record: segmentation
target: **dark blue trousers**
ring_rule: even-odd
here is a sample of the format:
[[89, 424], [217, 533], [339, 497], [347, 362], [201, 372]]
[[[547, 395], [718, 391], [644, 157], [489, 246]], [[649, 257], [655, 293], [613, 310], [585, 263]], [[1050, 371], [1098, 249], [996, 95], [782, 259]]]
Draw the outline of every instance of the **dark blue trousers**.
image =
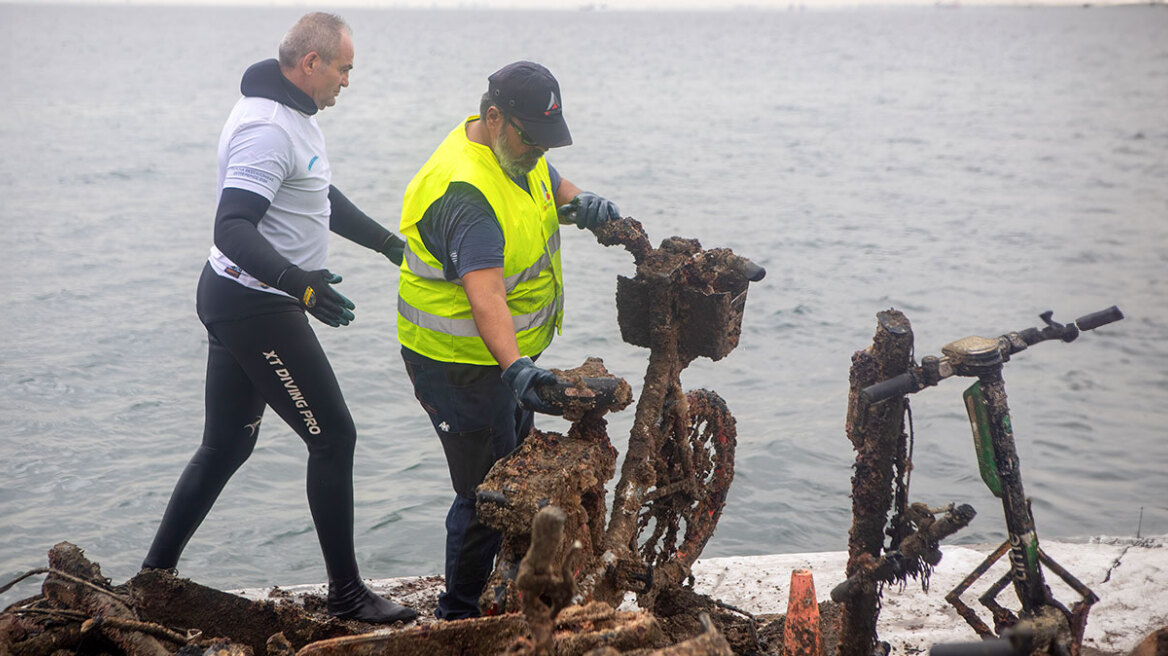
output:
[[446, 517], [445, 592], [440, 596], [436, 616], [442, 619], [462, 619], [481, 615], [478, 600], [493, 569], [501, 538], [499, 532], [481, 523], [475, 513], [475, 489], [483, 480], [495, 461], [511, 453], [533, 428], [533, 413], [519, 408], [512, 391], [501, 380], [500, 367], [439, 362], [402, 347], [402, 356], [419, 402], [429, 415], [443, 447], [456, 497]]

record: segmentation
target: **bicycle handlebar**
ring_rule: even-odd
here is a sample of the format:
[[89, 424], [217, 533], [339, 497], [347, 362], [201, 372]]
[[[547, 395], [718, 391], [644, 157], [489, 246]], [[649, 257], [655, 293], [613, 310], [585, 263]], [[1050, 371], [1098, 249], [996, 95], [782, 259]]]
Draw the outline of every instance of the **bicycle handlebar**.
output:
[[728, 260], [728, 265], [737, 273], [745, 279], [751, 282], [757, 282], [762, 280], [766, 274], [765, 268], [744, 257], [736, 255], [732, 255]]
[[[1122, 312], [1116, 305], [1106, 309], [1081, 316], [1070, 324], [1065, 325], [1052, 321], [1052, 311], [1043, 312], [1040, 316], [1047, 325], [1042, 328], [1033, 327], [1020, 331], [1008, 333], [997, 338], [997, 348], [1003, 361], [1008, 360], [1009, 356], [1039, 342], [1055, 339], [1070, 342], [1077, 338], [1081, 331], [1091, 330], [1125, 318]], [[893, 398], [917, 392], [953, 375], [972, 375], [960, 371], [960, 363], [949, 356], [940, 357], [928, 356], [922, 360], [922, 366], [914, 366], [910, 371], [863, 388], [859, 394], [869, 403], [877, 403]]]
[[537, 386], [536, 392], [540, 399], [560, 409], [576, 408], [588, 410], [601, 409], [610, 410], [621, 410], [631, 402], [629, 388], [623, 379], [614, 377], [583, 377], [575, 380], [558, 379], [553, 383]]
[[860, 395], [870, 403], [878, 403], [893, 397], [902, 396], [919, 391], [924, 387], [918, 385], [917, 378], [913, 373], [907, 372], [862, 389]]

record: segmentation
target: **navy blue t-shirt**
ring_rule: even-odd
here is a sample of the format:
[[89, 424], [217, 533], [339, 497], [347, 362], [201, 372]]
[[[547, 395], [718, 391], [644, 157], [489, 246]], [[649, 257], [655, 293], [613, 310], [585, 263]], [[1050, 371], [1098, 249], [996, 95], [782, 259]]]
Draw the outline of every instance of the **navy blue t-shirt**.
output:
[[[446, 280], [454, 280], [472, 271], [489, 268], [500, 268], [504, 266], [504, 238], [502, 229], [490, 205], [482, 193], [468, 183], [456, 182], [450, 184], [445, 194], [431, 205], [417, 224], [420, 236], [429, 251], [440, 261]], [[560, 174], [549, 163], [549, 172], [552, 189], [558, 189], [561, 179]], [[526, 176], [513, 180], [519, 187], [529, 193]]]

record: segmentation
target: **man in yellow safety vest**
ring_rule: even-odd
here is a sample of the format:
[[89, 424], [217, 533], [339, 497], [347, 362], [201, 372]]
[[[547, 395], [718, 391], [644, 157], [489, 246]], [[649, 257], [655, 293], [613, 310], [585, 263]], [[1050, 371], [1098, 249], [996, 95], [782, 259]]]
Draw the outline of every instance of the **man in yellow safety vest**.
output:
[[573, 143], [563, 116], [559, 84], [543, 65], [520, 60], [492, 74], [478, 114], [462, 121], [451, 131], [410, 183], [405, 193], [400, 231], [407, 241], [399, 281], [397, 331], [405, 363], [419, 401], [428, 413], [444, 448], [456, 497], [446, 518], [446, 590], [440, 597], [436, 616], [447, 620], [479, 616], [478, 599], [491, 572], [500, 541], [499, 533], [477, 521], [474, 492], [494, 462], [512, 451], [532, 429], [534, 412], [557, 413], [537, 396], [535, 387], [555, 381], [555, 375], [532, 362], [549, 344], [562, 323], [563, 305], [559, 225], [562, 217], [583, 229], [620, 216], [614, 203], [579, 188], [556, 171], [543, 157], [548, 149]]

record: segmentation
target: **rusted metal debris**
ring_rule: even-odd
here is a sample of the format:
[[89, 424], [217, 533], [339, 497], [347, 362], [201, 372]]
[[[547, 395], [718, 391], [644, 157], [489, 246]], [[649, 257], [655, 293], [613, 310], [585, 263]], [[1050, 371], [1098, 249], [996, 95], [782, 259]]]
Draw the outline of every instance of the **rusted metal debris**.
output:
[[49, 552], [50, 567], [33, 570], [28, 574], [48, 573], [40, 595], [17, 602], [0, 613], [0, 654], [19, 656], [47, 656], [63, 649], [78, 653], [125, 654], [129, 656], [172, 654], [183, 648], [226, 656], [272, 652], [268, 644], [275, 635], [292, 648], [284, 633], [293, 636], [298, 646], [326, 636], [358, 633], [369, 626], [313, 616], [293, 603], [255, 602], [202, 586], [160, 570], [148, 570], [117, 587], [101, 574], [99, 565], [88, 560], [77, 546], [62, 541]]
[[[662, 631], [655, 617], [647, 611], [618, 611], [599, 601], [582, 606], [565, 604], [573, 589], [571, 573], [551, 555], [558, 552], [562, 513], [550, 507], [541, 513], [531, 554], [522, 567], [519, 582], [524, 598], [532, 600], [521, 613], [368, 632], [372, 627], [311, 612], [290, 601], [253, 601], [204, 587], [162, 571], [148, 571], [119, 586], [113, 586], [74, 544], [62, 543], [53, 548], [42, 595], [18, 602], [0, 614], [0, 654], [15, 656], [52, 656], [63, 650], [73, 654], [107, 654], [113, 656], [196, 654], [221, 656], [445, 656], [449, 654], [477, 656], [554, 654], [558, 656], [635, 653], [639, 656], [724, 656], [730, 654], [715, 626], [709, 627], [693, 640], [675, 644]], [[163, 606], [173, 606], [166, 620], [158, 614]], [[332, 634], [327, 638], [304, 638]]]
[[[568, 563], [557, 560], [555, 555], [562, 552], [564, 513], [550, 505], [538, 511], [532, 526], [531, 545], [521, 564], [516, 580], [530, 632], [530, 645], [518, 641], [510, 653], [547, 656], [577, 653], [577, 645], [586, 645], [591, 656], [602, 654], [616, 655], [625, 640], [608, 638], [615, 633], [607, 630], [603, 644], [595, 646], [594, 630], [556, 631], [562, 611], [567, 610], [578, 589]], [[636, 640], [631, 646], [639, 651], [656, 646], [662, 647], [647, 656], [732, 656], [730, 645], [705, 613], [700, 614], [701, 632], [693, 638], [668, 647], [669, 640], [661, 631], [653, 615], [642, 611], [617, 631], [617, 635], [628, 634], [631, 628]], [[602, 602], [591, 602], [594, 612], [606, 613], [612, 608]], [[569, 557], [574, 549], [568, 549]]]
[[128, 600], [123, 596], [108, 590], [109, 581], [101, 576], [100, 569], [84, 558], [79, 549], [70, 545], [52, 549], [49, 554], [49, 565], [51, 570], [43, 586], [44, 595], [56, 606], [75, 609], [92, 618], [109, 618], [115, 622], [96, 627], [91, 618], [82, 625], [81, 634], [97, 632], [128, 654], [135, 656], [161, 656], [170, 652], [151, 632], [132, 630], [116, 624], [118, 620], [137, 620]]
[[0, 653], [6, 653], [5, 648], [15, 656], [49, 656], [61, 648], [83, 653], [124, 654], [128, 656], [159, 656], [172, 654], [184, 647], [213, 648], [227, 654], [266, 654], [270, 636], [281, 634], [292, 648], [299, 648], [311, 642], [335, 636], [356, 634], [368, 629], [369, 625], [316, 616], [292, 602], [252, 601], [178, 578], [162, 570], [146, 570], [117, 587], [101, 574], [99, 565], [88, 560], [80, 548], [63, 541], [49, 551], [49, 567], [39, 571], [48, 572], [41, 595], [15, 603], [0, 614]]
[[853, 354], [846, 431], [856, 453], [855, 472], [852, 479], [853, 523], [849, 536], [848, 578], [832, 591], [832, 598], [843, 605], [839, 642], [840, 656], [870, 656], [881, 651], [876, 630], [883, 584], [895, 581], [903, 585], [908, 578], [918, 578], [926, 591], [932, 567], [940, 561], [939, 541], [966, 526], [976, 513], [969, 505], [931, 510], [924, 504], [908, 502], [908, 480], [911, 469], [911, 438], [906, 429], [905, 417], [909, 409], [905, 398], [872, 406], [859, 392], [864, 388], [903, 373], [912, 366], [913, 336], [910, 322], [901, 312], [891, 309], [877, 314], [877, 328], [871, 347]]
[[534, 431], [513, 455], [497, 463], [476, 493], [482, 521], [503, 532], [503, 544], [495, 571], [479, 604], [488, 612], [505, 612], [520, 607], [514, 584], [518, 559], [526, 552], [530, 522], [541, 507], [554, 504], [565, 510], [565, 544], [581, 543], [573, 569], [580, 573], [580, 599], [618, 605], [628, 591], [636, 592], [642, 608], [653, 608], [653, 597], [663, 588], [682, 584], [717, 525], [734, 472], [735, 423], [723, 400], [711, 390], [682, 391], [679, 374], [697, 356], [720, 359], [738, 345], [748, 283], [762, 277], [764, 270], [726, 249], [704, 250], [696, 240], [672, 237], [654, 249], [639, 222], [627, 218], [602, 224], [595, 232], [602, 245], [622, 245], [632, 253], [638, 270], [634, 278], [619, 277], [617, 289], [618, 322], [625, 341], [650, 348], [649, 361], [609, 520], [605, 525], [605, 485], [614, 474], [617, 455], [606, 433], [605, 412], [622, 409], [632, 401], [627, 383], [611, 375], [596, 358], [570, 371], [555, 371], [562, 383], [544, 397], [560, 406], [573, 425], [567, 435]]
[[733, 651], [729, 643], [718, 630], [707, 614], [703, 613], [698, 617], [703, 627], [702, 633], [687, 641], [674, 646], [655, 651], [652, 656], [733, 656]]
[[[502, 532], [503, 538], [496, 568], [485, 589], [480, 605], [487, 615], [519, 609], [520, 604], [514, 582], [520, 560], [529, 549], [532, 522], [542, 507], [555, 506], [565, 514], [564, 545], [579, 543], [576, 568], [599, 559], [602, 553], [605, 506], [605, 485], [614, 473], [617, 454], [608, 437], [603, 416], [609, 409], [622, 409], [632, 402], [631, 389], [625, 381], [610, 375], [599, 359], [590, 359], [578, 368], [554, 372], [573, 389], [587, 379], [595, 387], [613, 387], [611, 404], [582, 409], [585, 403], [592, 405], [592, 398], [584, 394], [562, 394], [558, 400], [569, 418], [576, 417], [567, 435], [534, 430], [511, 456], [497, 463], [477, 490], [477, 511], [481, 521]], [[611, 381], [613, 385], [601, 385], [595, 381]], [[566, 554], [558, 553], [553, 556], [562, 561]]]
[[761, 278], [765, 271], [726, 249], [704, 250], [696, 240], [672, 237], [653, 249], [640, 223], [628, 218], [603, 224], [595, 232], [602, 245], [622, 245], [632, 253], [638, 270], [634, 278], [619, 277], [617, 289], [618, 322], [625, 341], [650, 348], [649, 362], [609, 520], [605, 524], [605, 486], [614, 474], [617, 456], [607, 434], [604, 413], [625, 408], [632, 400], [629, 386], [592, 357], [577, 369], [556, 372], [561, 384], [542, 395], [560, 407], [572, 425], [567, 435], [535, 430], [512, 455], [498, 462], [476, 492], [479, 517], [504, 535], [497, 566], [479, 603], [486, 613], [503, 613], [529, 607], [517, 584], [520, 558], [529, 553], [532, 522], [545, 506], [555, 506], [563, 510], [563, 541], [549, 557], [565, 560], [579, 582], [576, 597], [581, 603], [600, 602], [614, 608], [628, 591], [636, 592], [640, 608], [655, 609], [655, 599], [662, 591], [682, 584], [715, 528], [733, 478], [736, 437], [733, 417], [718, 394], [704, 390], [683, 392], [679, 374], [697, 356], [721, 359], [738, 345], [748, 283]]
[[531, 544], [521, 563], [515, 586], [521, 591], [522, 612], [527, 619], [532, 639], [532, 652], [538, 656], [543, 656], [552, 653], [553, 642], [554, 620], [572, 601], [577, 591], [577, 587], [567, 562], [580, 546], [577, 541], [564, 557], [557, 559], [556, 554], [564, 543], [563, 532], [565, 517], [563, 511], [552, 505], [540, 510], [533, 521]]
[[1044, 606], [1043, 616], [1036, 618], [1021, 618], [1012, 610], [998, 603], [996, 598], [1011, 582], [1010, 571], [1002, 576], [979, 597], [980, 604], [990, 610], [996, 630], [990, 628], [961, 597], [979, 578], [986, 574], [993, 565], [1011, 550], [1012, 545], [1009, 539], [1001, 544], [960, 583], [946, 595], [945, 599], [983, 640], [1004, 634], [1004, 630], [1026, 624], [1035, 644], [1046, 645], [1056, 638], [1067, 644], [1070, 656], [1078, 656], [1082, 651], [1082, 645], [1089, 609], [1100, 599], [1093, 591], [1039, 548], [1038, 556], [1042, 565], [1059, 577], [1072, 589], [1080, 595], [1080, 600], [1074, 603], [1070, 609], [1051, 597]]
[[735, 422], [724, 402], [716, 393], [706, 390], [694, 390], [685, 395], [687, 411], [675, 420], [681, 424], [671, 432], [682, 439], [671, 439], [662, 444], [657, 462], [656, 489], [646, 494], [644, 511], [638, 523], [642, 560], [653, 568], [655, 577], [667, 582], [680, 582], [690, 575], [690, 570], [714, 532], [734, 476]]
[[[727, 249], [703, 250], [697, 240], [672, 237], [653, 250], [641, 225], [631, 218], [602, 224], [595, 232], [604, 245], [623, 245], [634, 257], [638, 272], [634, 278], [619, 277], [617, 291], [618, 321], [624, 341], [650, 348], [649, 361], [605, 536], [603, 566], [586, 572], [585, 587], [596, 598], [616, 603], [628, 589], [637, 592], [641, 607], [652, 607], [654, 594], [663, 587], [681, 584], [714, 530], [733, 476], [733, 455], [736, 438], [734, 420], [714, 392], [686, 393], [681, 389], [680, 372], [697, 356], [720, 359], [738, 345], [747, 286], [766, 272]], [[652, 525], [654, 530], [646, 541], [641, 534]]]
[[[534, 653], [526, 619], [522, 614], [509, 614], [414, 626], [392, 632], [380, 632], [315, 642], [298, 651], [296, 656], [445, 656], [452, 654], [471, 656], [527, 656]], [[560, 656], [582, 656], [597, 648], [608, 647], [618, 655], [636, 649], [652, 648], [665, 640], [652, 616], [642, 612], [616, 611], [602, 603], [587, 606], [573, 606], [564, 610], [556, 620], [553, 637], [554, 653]]]
[[941, 560], [940, 541], [968, 525], [976, 514], [971, 505], [949, 506], [935, 510], [922, 503], [910, 503], [908, 481], [911, 470], [911, 434], [906, 431], [906, 416], [911, 416], [906, 398], [871, 405], [859, 391], [878, 382], [899, 376], [913, 366], [913, 336], [910, 321], [899, 311], [892, 309], [877, 314], [877, 328], [871, 347], [853, 354], [846, 429], [857, 455], [852, 483], [853, 523], [849, 536], [848, 578], [831, 592], [832, 599], [843, 604], [838, 648], [840, 656], [868, 656], [885, 651], [888, 646], [879, 644], [876, 630], [883, 584], [896, 582], [903, 586], [909, 577], [918, 579], [927, 592], [931, 570]]
[[[134, 606], [142, 616], [164, 625], [196, 630], [205, 635], [222, 635], [249, 647], [257, 654], [266, 653], [271, 635], [282, 634], [292, 647], [298, 649], [312, 642], [341, 636], [358, 634], [372, 626], [358, 622], [347, 622], [312, 612], [290, 601], [274, 600], [253, 601], [181, 578], [162, 570], [144, 570], [127, 582]], [[225, 627], [230, 627], [230, 632], [223, 633]]]
[[943, 509], [944, 513], [940, 518], [924, 504], [914, 502], [908, 512], [917, 531], [901, 541], [898, 549], [887, 552], [875, 559], [868, 554], [858, 560], [855, 573], [832, 590], [831, 597], [835, 602], [844, 603], [863, 595], [877, 594], [882, 583], [903, 582], [909, 577], [920, 578], [927, 592], [929, 568], [938, 564], [941, 558], [940, 541], [966, 527], [976, 514], [975, 510], [967, 504]]
[[[910, 367], [913, 342], [911, 324], [903, 314], [894, 309], [878, 313], [877, 329], [871, 347], [853, 354], [846, 428], [847, 435], [857, 453], [852, 483], [853, 523], [849, 535], [849, 557], [846, 573], [849, 578], [866, 566], [870, 567], [884, 552], [884, 528], [893, 505], [894, 468], [904, 450], [901, 444], [907, 442], [904, 426], [905, 400], [870, 406], [860, 395], [861, 389], [904, 372]], [[873, 586], [849, 597], [842, 615], [839, 650], [841, 656], [872, 656], [877, 642], [876, 626], [879, 604], [877, 589]]]

